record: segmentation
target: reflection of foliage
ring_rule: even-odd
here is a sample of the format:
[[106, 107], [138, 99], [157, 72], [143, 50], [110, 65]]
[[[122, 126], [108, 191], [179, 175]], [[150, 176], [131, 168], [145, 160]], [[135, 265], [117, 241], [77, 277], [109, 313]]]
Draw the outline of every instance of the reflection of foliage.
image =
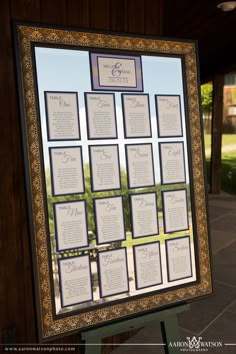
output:
[[[52, 197], [51, 192], [50, 177], [48, 172], [46, 180], [47, 184], [48, 204], [48, 209], [50, 232], [51, 234], [54, 233], [53, 210], [52, 202], [68, 201], [84, 199], [86, 200], [87, 209], [87, 213], [88, 227], [89, 231], [95, 234], [94, 210], [93, 207], [93, 199], [96, 198], [106, 197], [118, 195], [122, 195], [123, 200], [124, 212], [125, 223], [126, 227], [126, 231], [131, 231], [130, 217], [129, 194], [133, 193], [137, 193], [156, 192], [158, 197], [158, 212], [162, 211], [161, 194], [160, 192], [166, 190], [186, 188], [189, 190], [188, 186], [184, 185], [184, 184], [176, 186], [177, 185], [165, 186], [157, 185], [150, 188], [139, 189], [128, 191], [127, 183], [127, 179], [125, 170], [121, 170], [121, 191], [113, 191], [107, 192], [105, 191], [93, 193], [91, 192], [90, 179], [90, 171], [89, 166], [87, 163], [84, 167], [85, 190], [84, 194], [68, 196], [56, 197]], [[190, 198], [188, 198], [189, 208], [190, 206]], [[189, 197], [189, 191], [188, 194]]]
[[202, 109], [205, 114], [209, 114], [211, 112], [212, 108], [212, 98], [213, 88], [212, 83], [207, 83], [201, 86], [201, 95], [202, 105]]

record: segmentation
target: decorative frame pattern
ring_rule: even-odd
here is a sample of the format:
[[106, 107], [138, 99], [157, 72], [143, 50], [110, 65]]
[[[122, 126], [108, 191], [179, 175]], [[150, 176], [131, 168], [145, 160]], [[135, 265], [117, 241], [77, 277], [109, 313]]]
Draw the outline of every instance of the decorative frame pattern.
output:
[[[37, 280], [36, 288], [38, 293], [38, 303], [37, 307], [40, 337], [43, 342], [68, 332], [72, 333], [91, 326], [137, 314], [144, 311], [151, 311], [163, 306], [172, 305], [176, 302], [186, 301], [212, 293], [212, 286], [210, 260], [208, 241], [208, 229], [204, 175], [203, 147], [201, 137], [202, 126], [201, 128], [199, 105], [199, 83], [197, 71], [197, 63], [195, 43], [190, 41], [186, 42], [156, 38], [130, 37], [126, 35], [119, 35], [83, 32], [68, 29], [50, 28], [22, 24], [18, 24], [15, 29], [17, 59], [17, 67], [20, 78], [19, 82], [25, 155], [26, 168], [28, 172], [28, 200], [31, 207], [31, 232], [35, 235], [32, 248], [36, 264], [35, 276]], [[181, 56], [185, 64], [186, 92], [189, 122], [190, 138], [189, 148], [192, 158], [192, 191], [195, 205], [196, 227], [196, 235], [198, 251], [197, 255], [199, 266], [199, 283], [174, 290], [168, 290], [164, 293], [152, 295], [115, 304], [108, 307], [102, 307], [75, 315], [71, 315], [58, 319], [53, 318], [53, 300], [51, 296], [50, 267], [48, 258], [45, 202], [43, 197], [44, 181], [41, 165], [40, 144], [39, 138], [40, 132], [38, 121], [37, 102], [32, 53], [32, 45], [38, 43], [48, 45], [91, 48], [115, 49], [142, 54], [146, 53], [173, 56]]]

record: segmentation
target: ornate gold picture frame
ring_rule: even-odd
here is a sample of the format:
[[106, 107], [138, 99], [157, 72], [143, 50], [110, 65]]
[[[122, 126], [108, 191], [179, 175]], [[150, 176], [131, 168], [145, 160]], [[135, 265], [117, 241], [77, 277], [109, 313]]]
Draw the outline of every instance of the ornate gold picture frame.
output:
[[[27, 191], [37, 306], [39, 335], [42, 341], [47, 341], [56, 337], [108, 322], [113, 321], [193, 300], [212, 293], [206, 198], [206, 189], [199, 95], [199, 83], [196, 47], [195, 42], [103, 33], [86, 32], [68, 28], [46, 27], [18, 23], [15, 27], [15, 41], [26, 177]], [[114, 99], [117, 129], [114, 140], [110, 139], [106, 128], [107, 139], [90, 141], [86, 129], [88, 122], [95, 125], [96, 112], [85, 108], [85, 99], [99, 97], [110, 92]], [[87, 219], [87, 244], [80, 240], [82, 246], [63, 246], [69, 231], [65, 227], [58, 210], [63, 203], [71, 210], [71, 203], [85, 201], [84, 205], [78, 204]], [[79, 150], [83, 157], [77, 172], [83, 170], [83, 186], [76, 192], [67, 193], [60, 183], [56, 195], [54, 185], [65, 171], [56, 167], [56, 154], [60, 149], [66, 157]], [[91, 190], [91, 178], [98, 184], [96, 148], [100, 144], [106, 152], [115, 154], [114, 166], [119, 165], [120, 180], [117, 187], [98, 192]], [[114, 240], [107, 230], [105, 234], [96, 235], [102, 228], [102, 200], [112, 198], [118, 207], [124, 206], [123, 217], [117, 227], [117, 234], [124, 222], [125, 229], [123, 234]], [[138, 129], [133, 122], [131, 113], [127, 111], [129, 95], [136, 99], [141, 97], [149, 114], [146, 120], [153, 130], [146, 133], [147, 137], [138, 136]], [[51, 116], [46, 110], [46, 92], [59, 93], [60, 97], [78, 98], [78, 110]], [[152, 214], [158, 222], [151, 221], [156, 230], [145, 233], [145, 219], [141, 219], [141, 227], [135, 219], [139, 213], [137, 199], [141, 194], [158, 201]], [[136, 184], [137, 164], [133, 164], [132, 143], [148, 158], [142, 164], [152, 161], [154, 174], [144, 176], [144, 184]], [[157, 251], [153, 265], [161, 268], [158, 280], [154, 272], [146, 284], [148, 263], [140, 261], [140, 251], [148, 250], [150, 243]], [[67, 260], [90, 264], [90, 279], [81, 273], [76, 273], [77, 278], [66, 278], [63, 268]], [[181, 132], [176, 138], [174, 133], [158, 135], [158, 130], [161, 124], [164, 132], [170, 131], [170, 125], [164, 122], [174, 116], [176, 107], [180, 110]], [[179, 169], [175, 182], [170, 175], [174, 160], [167, 160], [165, 153], [168, 143], [170, 150], [181, 147], [182, 154], [174, 169]], [[90, 60], [91, 53], [101, 59], [99, 64], [100, 75], [98, 88], [107, 87], [107, 92], [96, 92], [90, 83], [98, 78], [92, 76], [96, 70]], [[110, 265], [109, 272], [104, 271], [102, 256], [112, 257], [115, 251], [120, 262], [126, 253], [126, 262], [121, 263], [120, 268]], [[178, 195], [186, 195], [186, 206], [183, 202], [178, 209], [167, 203], [169, 192], [176, 201]], [[108, 72], [109, 64], [113, 68], [115, 58], [121, 59], [122, 69], [111, 79]], [[137, 139], [130, 137], [126, 142], [122, 128], [124, 123], [129, 124], [129, 135], [133, 124]], [[50, 140], [47, 134], [49, 127], [57, 137], [58, 127], [71, 136]], [[77, 125], [72, 112], [78, 112], [79, 129], [76, 133], [77, 140], [70, 138], [73, 134], [71, 124]], [[162, 96], [174, 110], [171, 114], [161, 113]], [[61, 114], [70, 119], [70, 133], [68, 127], [61, 128]], [[187, 215], [181, 226], [176, 215]], [[118, 288], [114, 281], [116, 277], [125, 284]], [[78, 289], [79, 279], [83, 279], [84, 291]], [[134, 89], [136, 80], [140, 84], [141, 93]], [[108, 274], [113, 274], [113, 284], [109, 283]], [[175, 249], [182, 252], [180, 257], [175, 255]], [[129, 172], [129, 186], [124, 171]], [[57, 240], [60, 236], [63, 240], [63, 245]], [[184, 167], [184, 172], [181, 167], [181, 160]], [[105, 246], [102, 240], [107, 238]], [[71, 231], [74, 237], [77, 232]]]

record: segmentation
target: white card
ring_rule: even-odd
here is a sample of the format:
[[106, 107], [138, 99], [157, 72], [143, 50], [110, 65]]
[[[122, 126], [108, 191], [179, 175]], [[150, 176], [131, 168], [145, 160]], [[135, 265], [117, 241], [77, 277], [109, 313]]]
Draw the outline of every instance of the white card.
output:
[[130, 145], [126, 145], [127, 170], [128, 180], [128, 188], [139, 188], [151, 186], [155, 186], [154, 174], [153, 157], [152, 144], [134, 144]]
[[182, 142], [174, 142], [172, 143], [160, 143], [159, 146], [161, 158], [161, 176], [162, 184], [171, 184], [184, 183], [186, 182], [185, 171], [184, 150], [184, 146]]
[[130, 196], [131, 205], [132, 225], [133, 238], [141, 237], [146, 236], [156, 235], [159, 233], [158, 228], [158, 219], [157, 202], [155, 193], [148, 193], [144, 194], [134, 194]]
[[114, 94], [105, 94], [85, 93], [86, 111], [88, 130], [88, 139], [108, 139], [117, 138], [116, 116], [115, 109], [115, 98]]
[[168, 270], [168, 281], [172, 281], [179, 280], [187, 278], [192, 277], [191, 251], [190, 246], [190, 237], [188, 236], [186, 237], [176, 238], [171, 240], [167, 240], [166, 243], [167, 262]]
[[136, 288], [139, 289], [158, 285], [162, 284], [161, 256], [160, 253], [160, 242], [151, 242], [153, 243], [141, 244], [143, 245], [134, 246], [134, 257], [136, 276]]
[[70, 306], [89, 301], [93, 300], [92, 292], [91, 271], [89, 257], [90, 256], [86, 255], [85, 256], [73, 257], [74, 258], [59, 259], [59, 271], [60, 279], [61, 299], [61, 303], [62, 307]]
[[155, 95], [157, 112], [158, 124], [158, 133], [159, 137], [178, 137], [183, 136], [182, 127], [182, 121], [180, 103], [180, 96], [174, 95], [173, 96], [169, 95]]
[[102, 244], [119, 241], [125, 240], [126, 236], [125, 229], [123, 208], [122, 197], [118, 196], [119, 197], [99, 198], [94, 200], [95, 210], [96, 227], [97, 237], [97, 243]]
[[126, 138], [147, 137], [151, 137], [151, 128], [150, 115], [149, 98], [147, 94], [139, 95], [127, 94], [123, 94], [122, 97], [123, 108], [124, 124], [125, 136]]
[[127, 256], [125, 248], [117, 249], [98, 253], [99, 267], [100, 285], [100, 289], [101, 297], [105, 297], [113, 295], [121, 294], [122, 293], [129, 292], [128, 272], [127, 263]]
[[166, 233], [182, 231], [189, 229], [188, 214], [187, 199], [187, 192], [184, 188], [183, 190], [176, 190], [166, 191], [162, 192], [163, 204], [164, 231]]
[[48, 140], [71, 140], [80, 139], [79, 117], [78, 106], [78, 97], [76, 92], [47, 92], [46, 90], [45, 94], [46, 112], [47, 122], [48, 136]]
[[57, 250], [60, 251], [68, 249], [79, 248], [83, 247], [88, 246], [88, 233], [87, 229], [86, 208], [85, 201], [75, 201], [71, 202], [60, 202], [54, 204], [54, 218], [55, 222], [57, 246]]
[[90, 152], [91, 179], [92, 185], [92, 190], [95, 191], [111, 190], [120, 189], [120, 177], [119, 158], [118, 145], [99, 145], [95, 146], [89, 146]]
[[52, 187], [52, 193], [54, 196], [58, 195], [73, 194], [84, 193], [83, 165], [82, 158], [82, 147], [61, 147], [59, 148], [50, 148], [51, 173]]

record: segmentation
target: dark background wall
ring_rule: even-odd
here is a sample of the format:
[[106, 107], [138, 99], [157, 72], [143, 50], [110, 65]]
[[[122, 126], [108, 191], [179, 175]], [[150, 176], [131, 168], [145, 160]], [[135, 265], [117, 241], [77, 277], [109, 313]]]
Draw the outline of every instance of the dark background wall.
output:
[[[3, 343], [6, 333], [5, 329], [12, 325], [16, 327], [16, 343], [36, 343], [37, 339], [36, 330], [36, 321], [34, 309], [34, 295], [30, 256], [30, 247], [25, 192], [25, 186], [19, 112], [16, 77], [14, 66], [14, 59], [12, 29], [12, 21], [16, 20], [55, 24], [97, 29], [153, 35], [162, 35], [162, 0], [149, 1], [137, 0], [0, 0], [0, 111], [1, 123], [0, 134], [1, 138], [0, 161], [1, 180], [0, 209], [0, 344]], [[78, 342], [78, 338], [74, 336], [65, 338], [60, 342], [74, 343]], [[110, 338], [108, 342], [123, 340], [125, 336], [117, 338]], [[110, 348], [108, 346], [105, 351], [109, 352]]]

